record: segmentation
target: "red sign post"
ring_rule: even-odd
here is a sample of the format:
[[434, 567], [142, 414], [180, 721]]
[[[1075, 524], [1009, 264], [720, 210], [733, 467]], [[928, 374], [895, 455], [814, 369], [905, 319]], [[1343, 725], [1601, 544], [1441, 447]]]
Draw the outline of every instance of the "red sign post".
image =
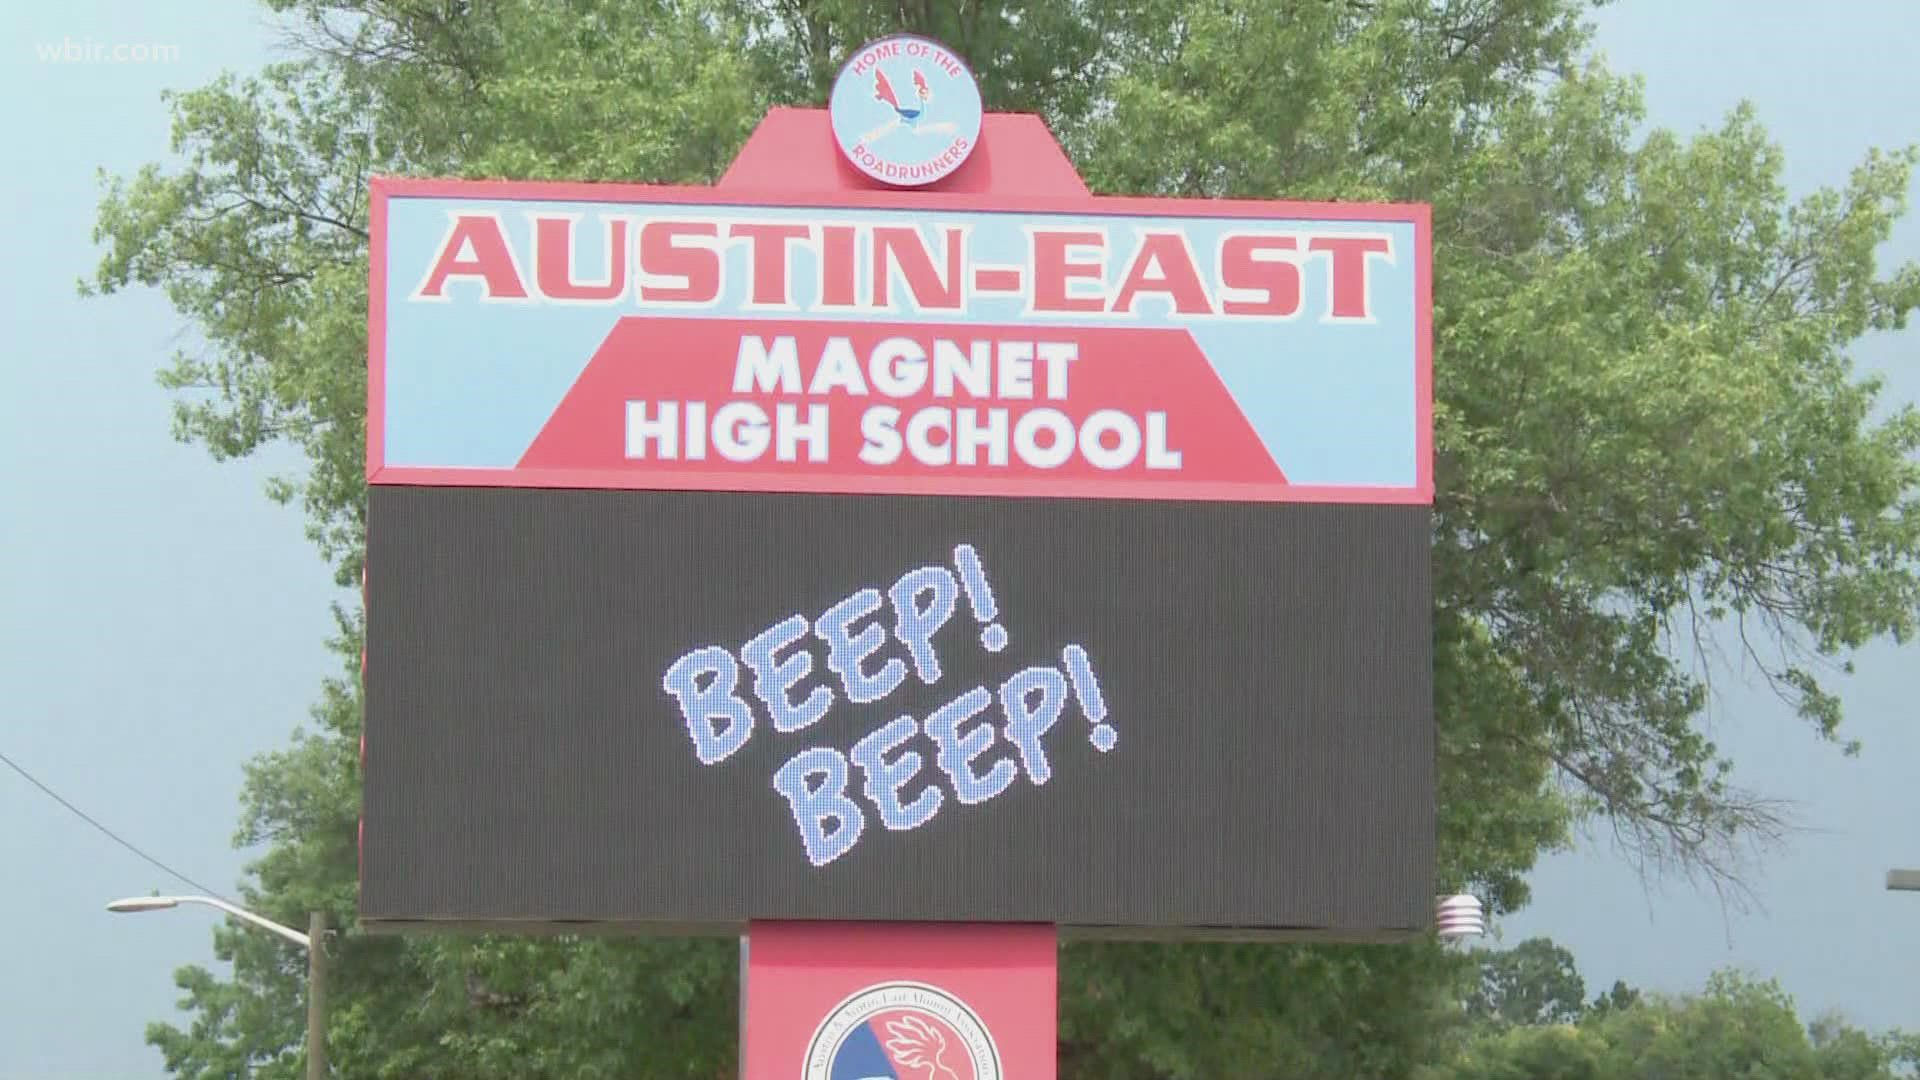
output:
[[[743, 998], [742, 1076], [747, 1080], [1009, 1080], [1054, 1080], [1057, 1065], [1057, 930], [1051, 925], [971, 923], [871, 923], [759, 921], [750, 924]], [[717, 187], [724, 192], [766, 189], [864, 191], [878, 186], [835, 153], [826, 110], [777, 110], [768, 115]], [[1087, 197], [1087, 188], [1037, 117], [988, 113], [974, 158], [936, 189], [981, 195]]]
[[1053, 1080], [1056, 1068], [1057, 934], [1050, 926], [971, 924], [873, 924], [768, 922], [752, 924], [744, 1002], [743, 1077], [807, 1080], [1009, 1080]]

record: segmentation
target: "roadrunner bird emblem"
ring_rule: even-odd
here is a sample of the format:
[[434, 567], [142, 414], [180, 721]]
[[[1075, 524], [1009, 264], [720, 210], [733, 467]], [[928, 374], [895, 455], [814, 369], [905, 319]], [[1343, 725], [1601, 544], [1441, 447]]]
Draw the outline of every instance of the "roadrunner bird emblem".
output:
[[923, 71], [916, 68], [912, 73], [914, 97], [904, 100], [900, 97], [884, 71], [876, 69], [874, 73], [874, 99], [890, 107], [895, 115], [865, 135], [863, 140], [868, 146], [897, 131], [908, 131], [915, 135], [950, 134], [956, 129], [952, 122], [921, 123], [922, 119], [933, 99], [933, 94]]
[[941, 43], [905, 33], [872, 42], [853, 53], [837, 77], [829, 101], [830, 122], [843, 155], [856, 169], [881, 182], [905, 186], [928, 185], [954, 172], [966, 160], [980, 138], [984, 115], [978, 84], [962, 59]]

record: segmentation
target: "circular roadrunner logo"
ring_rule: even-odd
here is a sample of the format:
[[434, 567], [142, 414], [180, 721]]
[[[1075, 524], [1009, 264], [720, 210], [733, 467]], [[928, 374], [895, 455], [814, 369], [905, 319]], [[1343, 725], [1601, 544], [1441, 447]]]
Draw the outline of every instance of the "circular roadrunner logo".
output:
[[983, 102], [971, 69], [949, 48], [928, 38], [903, 34], [875, 40], [856, 51], [837, 75], [829, 100], [829, 117], [837, 145], [850, 163], [871, 178], [897, 186], [928, 185], [956, 171], [978, 142], [983, 121]]
[[801, 1080], [1003, 1080], [999, 1051], [987, 1029], [973, 1010], [954, 996], [934, 986], [913, 982], [891, 982], [868, 987], [841, 1001], [816, 1030], [805, 1055]]

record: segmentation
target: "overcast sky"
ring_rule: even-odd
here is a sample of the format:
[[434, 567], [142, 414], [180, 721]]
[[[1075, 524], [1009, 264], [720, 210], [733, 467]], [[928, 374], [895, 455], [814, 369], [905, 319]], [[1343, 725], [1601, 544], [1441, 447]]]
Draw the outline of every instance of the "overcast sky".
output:
[[[246, 856], [231, 849], [243, 761], [286, 742], [333, 663], [321, 648], [335, 591], [296, 514], [263, 498], [265, 477], [300, 464], [289, 452], [226, 465], [169, 438], [168, 400], [152, 378], [183, 339], [183, 324], [157, 295], [79, 301], [72, 286], [97, 258], [89, 238], [99, 168], [125, 173], [167, 154], [168, 120], [158, 92], [201, 85], [225, 69], [249, 71], [273, 58], [274, 33], [252, 0], [72, 0], [4, 6], [6, 61], [0, 65], [10, 166], [0, 178], [15, 257], [0, 269], [10, 346], [0, 388], [0, 550], [7, 580], [0, 610], [0, 699], [13, 702], [0, 729], [0, 752], [145, 849], [216, 889], [233, 885]], [[1731, 686], [1713, 718], [1745, 784], [1797, 802], [1808, 831], [1770, 858], [1757, 882], [1764, 910], [1738, 915], [1680, 881], [1649, 891], [1604, 843], [1548, 861], [1536, 876], [1536, 904], [1499, 928], [1509, 940], [1544, 932], [1574, 948], [1594, 990], [1620, 978], [1650, 989], [1694, 990], [1714, 968], [1733, 966], [1780, 978], [1808, 1013], [1834, 1009], [1871, 1026], [1920, 1025], [1920, 983], [1911, 964], [1920, 942], [1920, 895], [1883, 892], [1886, 867], [1920, 864], [1920, 786], [1912, 781], [1920, 740], [1909, 718], [1920, 684], [1913, 651], [1873, 650], [1844, 688], [1851, 732], [1867, 744], [1858, 760], [1818, 743], [1767, 695]], [[178, 886], [0, 767], [0, 936], [0, 1079], [162, 1076], [142, 1029], [152, 1019], [180, 1021], [171, 971], [185, 963], [211, 963], [210, 912], [109, 916], [101, 906], [112, 897]], [[1601, 45], [1614, 67], [1645, 74], [1655, 123], [1689, 132], [1713, 124], [1741, 98], [1752, 100], [1785, 153], [1794, 190], [1842, 182], [1867, 148], [1920, 140], [1912, 103], [1920, 100], [1920, 5], [1906, 0], [1831, 0], [1814, 19], [1803, 5], [1745, 0], [1629, 0], [1600, 14]], [[1920, 400], [1920, 329], [1867, 341], [1856, 356], [1906, 400]], [[43, 49], [83, 56], [121, 44], [151, 60], [54, 62]], [[1888, 260], [1920, 258], [1920, 223], [1908, 221], [1885, 253]]]

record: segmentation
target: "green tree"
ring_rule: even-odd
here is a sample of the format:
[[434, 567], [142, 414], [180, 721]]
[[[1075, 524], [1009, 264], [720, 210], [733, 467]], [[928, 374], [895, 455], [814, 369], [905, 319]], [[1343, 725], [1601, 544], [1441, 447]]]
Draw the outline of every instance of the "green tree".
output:
[[1642, 996], [1638, 990], [1628, 987], [1623, 981], [1617, 980], [1606, 993], [1595, 998], [1585, 1009], [1584, 1015], [1588, 1017], [1596, 1017], [1605, 1013], [1630, 1008], [1638, 1004]]
[[1580, 1019], [1585, 1010], [1585, 985], [1571, 952], [1545, 938], [1532, 938], [1508, 950], [1479, 950], [1476, 954], [1479, 961], [1479, 981], [1467, 1001], [1467, 1013], [1477, 1021], [1498, 1025], [1534, 1025], [1568, 1023]]
[[[269, 0], [302, 43], [291, 61], [174, 97], [174, 143], [185, 164], [109, 180], [99, 210], [97, 291], [160, 287], [200, 335], [161, 378], [177, 394], [177, 432], [225, 459], [282, 439], [305, 451], [308, 471], [273, 484], [272, 497], [298, 501], [344, 586], [358, 580], [362, 544], [367, 177], [377, 173], [711, 182], [770, 103], [819, 100], [838, 58], [857, 41], [899, 26], [942, 35], [975, 62], [991, 107], [1042, 111], [1098, 191], [1428, 201], [1435, 207], [1438, 485], [1434, 559], [1443, 886], [1479, 888], [1499, 911], [1525, 902], [1524, 872], [1580, 818], [1598, 816], [1653, 860], [1728, 877], [1742, 842], [1778, 825], [1765, 802], [1735, 789], [1697, 722], [1709, 689], [1697, 666], [1705, 634], [1726, 621], [1820, 733], [1838, 739], [1839, 707], [1817, 680], [1822, 665], [1877, 635], [1907, 636], [1916, 611], [1915, 414], [1872, 419], [1877, 386], [1853, 379], [1845, 348], [1868, 329], [1901, 324], [1920, 297], [1920, 270], [1878, 274], [1872, 254], [1901, 211], [1912, 155], [1870, 155], [1845, 187], [1791, 203], [1781, 189], [1779, 156], [1746, 110], [1701, 136], [1631, 135], [1643, 118], [1636, 84], [1580, 62], [1586, 43], [1579, 0], [976, 0]], [[449, 938], [373, 940], [343, 939], [332, 1033], [340, 1076], [730, 1076], [735, 993], [732, 943]], [[1427, 945], [1400, 949], [1124, 945], [1066, 950], [1062, 1052], [1071, 1075], [1107, 1078], [1403, 1074], [1455, 1044], [1465, 965]], [[352, 922], [357, 788], [359, 609], [340, 610], [341, 677], [324, 686], [309, 729], [249, 767], [240, 839], [267, 844], [244, 895], [286, 920], [317, 904]], [[294, 1076], [299, 1066], [299, 971], [270, 941], [221, 930], [215, 945], [234, 977], [182, 972], [189, 1026], [156, 1025], [150, 1035], [177, 1076]]]
[[1768, 1080], [1893, 1080], [1911, 1057], [1905, 1036], [1874, 1037], [1831, 1018], [1808, 1027], [1797, 1017], [1792, 1001], [1774, 984], [1724, 972], [1711, 979], [1704, 993], [1692, 997], [1646, 1001], [1597, 1014], [1583, 1023], [1494, 1029], [1477, 1039], [1455, 1062], [1421, 1071], [1420, 1080], [1635, 1080], [1652, 1075], [1672, 1080], [1723, 1080], [1730, 1077], [1764, 1077]]

